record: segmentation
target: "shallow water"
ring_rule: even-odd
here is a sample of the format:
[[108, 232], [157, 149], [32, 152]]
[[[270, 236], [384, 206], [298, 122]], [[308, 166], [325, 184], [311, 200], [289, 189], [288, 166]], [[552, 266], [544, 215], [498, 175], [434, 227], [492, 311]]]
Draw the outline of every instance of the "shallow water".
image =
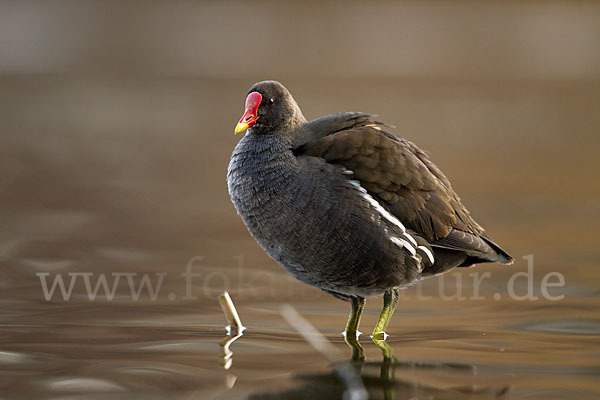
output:
[[[296, 282], [260, 251], [237, 217], [226, 193], [225, 170], [236, 139], [232, 134], [250, 80], [138, 79], [15, 76], [1, 79], [0, 110], [5, 132], [0, 149], [1, 208], [0, 255], [2, 270], [0, 309], [0, 397], [14, 399], [137, 399], [339, 398], [344, 390], [330, 362], [281, 318], [280, 305], [290, 303], [348, 359], [351, 354], [341, 335], [349, 308], [345, 303]], [[352, 108], [379, 112], [381, 119], [402, 128], [396, 131], [428, 150], [491, 236], [516, 257], [515, 266], [485, 265], [425, 281], [405, 291], [388, 333], [397, 361], [387, 365], [366, 333], [360, 339], [368, 360], [357, 366], [372, 398], [419, 399], [511, 398], [518, 399], [591, 399], [600, 397], [600, 302], [597, 233], [599, 210], [597, 176], [598, 84], [584, 84], [390, 80], [290, 80], [286, 82], [309, 117]], [[231, 364], [224, 368], [219, 343], [225, 336], [226, 321], [216, 297], [228, 289], [248, 330], [232, 346]], [[533, 255], [532, 300], [511, 298], [508, 283], [514, 273], [528, 271], [528, 255]], [[74, 278], [73, 294], [65, 302], [58, 287], [50, 300], [45, 300], [42, 279], [50, 286], [58, 273], [68, 283]], [[121, 274], [111, 301], [102, 289], [92, 302], [86, 293], [85, 276], [93, 289], [103, 273], [110, 287]], [[542, 279], [550, 272], [561, 272], [566, 284], [548, 288], [548, 295], [565, 297], [553, 301], [543, 297]], [[382, 299], [369, 299], [361, 327], [367, 333], [374, 326]], [[145, 287], [135, 301], [128, 279], [138, 288], [144, 273], [155, 288], [164, 273], [155, 301]], [[528, 280], [520, 276], [512, 286], [517, 296], [527, 294]], [[476, 293], [473, 280], [487, 274]], [[187, 268], [198, 276], [184, 277]]]

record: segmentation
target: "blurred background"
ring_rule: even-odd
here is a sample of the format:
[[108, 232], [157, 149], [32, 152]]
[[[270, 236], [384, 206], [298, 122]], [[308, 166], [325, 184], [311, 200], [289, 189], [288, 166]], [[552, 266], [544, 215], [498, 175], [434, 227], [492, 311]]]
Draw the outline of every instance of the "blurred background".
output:
[[[518, 301], [488, 297], [483, 301], [439, 300], [437, 279], [424, 281], [421, 289], [434, 299], [420, 302], [411, 287], [390, 328], [396, 354], [411, 366], [389, 383], [377, 381], [369, 388], [376, 397], [383, 386], [396, 397], [463, 398], [470, 396], [524, 398], [597, 398], [600, 348], [598, 224], [600, 220], [599, 150], [600, 116], [600, 3], [592, 1], [406, 1], [402, 2], [150, 1], [0, 1], [0, 398], [131, 398], [244, 398], [256, 390], [291, 399], [299, 373], [316, 373], [303, 381], [326, 399], [338, 390], [327, 361], [301, 340], [279, 315], [279, 304], [289, 302], [344, 352], [342, 336], [348, 305], [295, 281], [262, 252], [247, 232], [229, 200], [225, 181], [228, 159], [239, 137], [232, 135], [249, 88], [256, 81], [275, 78], [288, 87], [309, 119], [340, 111], [361, 111], [380, 115], [379, 119], [397, 127], [394, 132], [426, 149], [449, 178], [477, 220], [517, 260], [513, 267], [487, 265], [476, 268], [493, 274], [480, 291], [504, 295], [510, 275], [528, 268], [523, 256], [534, 254], [536, 294], [544, 274], [558, 270], [566, 279], [562, 301]], [[167, 273], [159, 298], [132, 300], [126, 286], [120, 286], [114, 299], [89, 300], [82, 280], [75, 283], [72, 299], [45, 300], [38, 275], [78, 273]], [[232, 346], [235, 361], [228, 371], [217, 366], [225, 321], [215, 297], [228, 289], [249, 331]], [[188, 299], [182, 273], [192, 259], [197, 273], [194, 300]], [[367, 332], [374, 326], [381, 299], [370, 300], [362, 329]], [[365, 338], [365, 352], [376, 361], [377, 349]], [[411, 362], [427, 362], [438, 367], [420, 369]]]

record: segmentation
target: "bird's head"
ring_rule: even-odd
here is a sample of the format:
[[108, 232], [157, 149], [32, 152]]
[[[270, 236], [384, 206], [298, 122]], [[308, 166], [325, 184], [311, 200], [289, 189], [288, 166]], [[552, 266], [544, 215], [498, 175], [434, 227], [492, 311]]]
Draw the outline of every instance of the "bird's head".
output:
[[252, 134], [277, 134], [284, 135], [288, 132], [290, 132], [306, 121], [302, 113], [297, 104], [289, 92], [283, 85], [276, 81], [263, 81], [255, 84], [251, 87], [248, 93], [245, 104], [245, 110], [235, 129], [236, 134], [249, 129]]

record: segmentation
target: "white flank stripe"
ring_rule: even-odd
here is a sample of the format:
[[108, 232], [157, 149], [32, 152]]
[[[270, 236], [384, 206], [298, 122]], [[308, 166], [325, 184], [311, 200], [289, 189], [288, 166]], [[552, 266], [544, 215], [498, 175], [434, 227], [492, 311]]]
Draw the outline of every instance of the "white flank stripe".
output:
[[410, 243], [403, 239], [400, 239], [396, 237], [391, 237], [390, 240], [395, 244], [402, 248], [406, 248], [411, 254], [413, 256], [417, 255], [416, 254], [416, 250], [415, 249]]
[[394, 224], [400, 228], [404, 232], [406, 232], [406, 229], [402, 223], [395, 217], [386, 210], [371, 196], [367, 193], [366, 189], [363, 188], [358, 181], [354, 180], [348, 181], [353, 185], [362, 193], [362, 197], [366, 199], [380, 214], [390, 222]]
[[426, 253], [432, 265], [434, 262], [434, 257], [432, 253], [429, 249], [424, 246], [418, 246], [418, 250], [419, 249]]
[[415, 239], [410, 235], [406, 232], [404, 232], [403, 235], [405, 237], [412, 243], [414, 247], [417, 247], [417, 243]]
[[[360, 184], [359, 180], [349, 180], [350, 183], [360, 191], [362, 197], [368, 201], [384, 218], [401, 229], [405, 238], [409, 241], [395, 237], [391, 238], [392, 242], [402, 247], [406, 247], [413, 257], [416, 255], [417, 242], [406, 230], [405, 226], [394, 216], [391, 214], [376, 201]], [[433, 256], [426, 248], [428, 257], [433, 261]]]
[[353, 171], [349, 170], [344, 170], [342, 173], [346, 175], [352, 175], [353, 173]]
[[406, 249], [410, 252], [413, 257], [416, 256], [416, 251], [414, 247], [408, 242], [402, 239], [399, 240], [403, 243], [403, 244]]
[[354, 186], [362, 193], [367, 193], [366, 189], [365, 189], [361, 186], [359, 181], [355, 180], [350, 180], [349, 182]]
[[391, 237], [390, 239], [392, 242], [400, 247], [404, 247], [403, 246], [401, 242], [397, 237]]

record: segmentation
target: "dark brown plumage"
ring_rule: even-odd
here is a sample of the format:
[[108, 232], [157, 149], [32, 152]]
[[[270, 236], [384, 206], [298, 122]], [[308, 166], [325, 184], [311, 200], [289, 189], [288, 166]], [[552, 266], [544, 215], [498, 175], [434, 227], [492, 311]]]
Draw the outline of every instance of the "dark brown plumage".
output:
[[[410, 229], [414, 231], [435, 247], [451, 250], [469, 252], [462, 264], [447, 267], [462, 266], [469, 266], [475, 263], [494, 261], [511, 264], [512, 258], [491, 240], [462, 204], [459, 197], [454, 191], [449, 181], [436, 165], [431, 162], [427, 154], [412, 143], [383, 130], [380, 125], [368, 120], [363, 125], [340, 131], [304, 145], [296, 151], [296, 154], [323, 158], [329, 163], [341, 165], [354, 172], [354, 176], [370, 194]], [[434, 271], [424, 270], [424, 274], [431, 272], [438, 273], [446, 270], [438, 265]]]
[[415, 144], [387, 132], [384, 124], [374, 121], [372, 115], [361, 113], [342, 113], [330, 115], [308, 122], [287, 89], [275, 81], [258, 82], [250, 89], [246, 102], [246, 110], [235, 131], [249, 130], [233, 152], [227, 178], [230, 197], [249, 231], [266, 252], [298, 279], [342, 299], [352, 301], [353, 307], [346, 331], [347, 337], [356, 331], [366, 296], [384, 295], [384, 309], [374, 333], [374, 338], [382, 333], [390, 319], [398, 297], [398, 290], [426, 276], [482, 262], [512, 263], [512, 258], [489, 238], [463, 205], [446, 177]]

